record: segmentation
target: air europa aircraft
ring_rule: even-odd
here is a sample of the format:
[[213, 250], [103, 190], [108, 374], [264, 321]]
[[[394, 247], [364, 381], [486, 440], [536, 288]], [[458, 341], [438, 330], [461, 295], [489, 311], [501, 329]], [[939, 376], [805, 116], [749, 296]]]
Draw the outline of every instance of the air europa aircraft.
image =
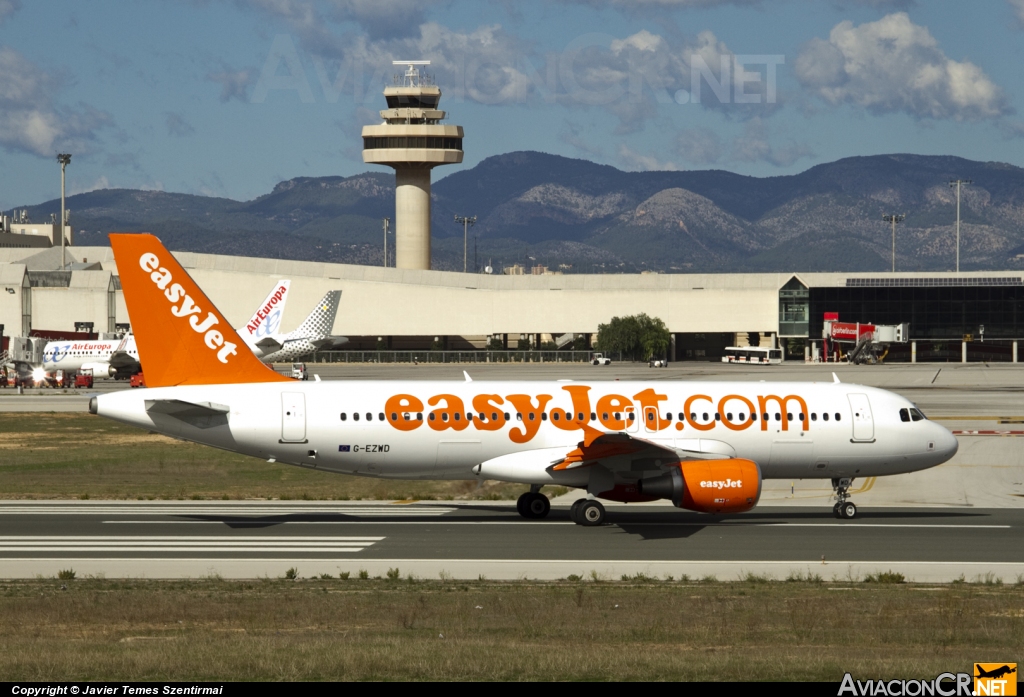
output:
[[360, 476], [411, 479], [494, 479], [530, 485], [517, 506], [523, 518], [544, 518], [551, 507], [540, 487], [557, 484], [587, 491], [570, 509], [575, 523], [598, 526], [606, 517], [600, 498], [630, 502], [670, 499], [677, 507], [709, 513], [745, 512], [757, 504], [764, 478], [830, 478], [837, 495], [836, 516], [850, 519], [857, 513], [848, 491], [855, 477], [892, 475], [924, 469], [948, 461], [957, 451], [957, 439], [899, 395], [879, 389], [843, 383], [567, 382], [466, 382], [344, 381], [297, 383], [270, 370], [243, 347], [239, 336], [153, 235], [110, 235], [150, 389], [103, 394], [90, 400], [90, 412], [172, 436], [277, 462]]

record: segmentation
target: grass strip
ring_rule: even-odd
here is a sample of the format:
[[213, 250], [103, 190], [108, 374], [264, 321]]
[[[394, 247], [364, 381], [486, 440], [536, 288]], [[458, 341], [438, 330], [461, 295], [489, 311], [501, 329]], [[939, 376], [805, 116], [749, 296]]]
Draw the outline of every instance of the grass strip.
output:
[[[494, 482], [458, 481], [393, 481], [341, 475], [265, 461], [174, 439], [87, 414], [69, 413], [0, 413], [0, 498], [13, 499], [247, 499], [251, 498], [311, 500], [490, 499], [514, 499], [527, 488], [522, 485]], [[547, 492], [557, 495], [554, 486]]]
[[867, 584], [654, 581], [470, 582], [402, 578], [399, 569], [383, 579], [302, 578], [300, 568], [292, 578], [238, 582], [211, 578], [186, 581], [74, 579], [0, 582], [0, 680], [816, 680], [839, 681], [847, 670], [860, 678], [932, 678], [942, 671], [969, 671], [974, 661], [1013, 660], [1024, 650], [1024, 588], [1018, 586]]

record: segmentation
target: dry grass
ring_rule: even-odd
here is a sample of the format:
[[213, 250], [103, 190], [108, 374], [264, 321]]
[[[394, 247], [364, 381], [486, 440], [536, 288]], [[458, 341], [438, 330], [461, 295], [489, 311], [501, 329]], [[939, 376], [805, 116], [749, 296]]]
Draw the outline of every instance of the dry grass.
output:
[[70, 413], [5, 413], [0, 416], [0, 498], [200, 499], [247, 498], [334, 500], [359, 499], [513, 499], [525, 490], [525, 486], [492, 482], [418, 482], [378, 480], [319, 472], [255, 459], [173, 439], [86, 414]]
[[830, 584], [782, 583], [575, 582], [515, 583], [313, 579], [231, 582], [215, 579], [179, 581], [41, 580], [0, 584], [0, 680], [551, 680], [839, 680], [847, 670], [863, 679], [882, 677], [931, 678], [944, 671], [966, 671], [978, 660], [1010, 660], [1024, 649], [1024, 590], [1014, 587], [857, 585], [856, 594]]

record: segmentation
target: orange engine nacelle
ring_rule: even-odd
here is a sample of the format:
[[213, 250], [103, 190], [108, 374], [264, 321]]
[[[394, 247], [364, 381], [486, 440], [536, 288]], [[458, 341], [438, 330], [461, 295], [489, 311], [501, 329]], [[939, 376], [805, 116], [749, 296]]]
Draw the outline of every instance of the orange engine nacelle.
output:
[[754, 461], [743, 459], [727, 459], [723, 460], [699, 460], [683, 462], [666, 474], [638, 482], [638, 492], [644, 495], [670, 499], [678, 507], [700, 512], [717, 513], [735, 513], [750, 510], [757, 504], [760, 496], [762, 480], [760, 469]]

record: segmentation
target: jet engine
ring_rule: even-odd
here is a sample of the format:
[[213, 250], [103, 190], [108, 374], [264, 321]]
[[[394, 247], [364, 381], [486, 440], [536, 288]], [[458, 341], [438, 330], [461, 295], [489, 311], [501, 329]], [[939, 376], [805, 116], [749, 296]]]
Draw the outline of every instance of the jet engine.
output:
[[761, 491], [762, 479], [760, 469], [754, 461], [739, 458], [720, 460], [695, 460], [682, 462], [677, 466], [673, 466], [668, 473], [639, 481], [637, 491], [643, 495], [669, 499], [678, 507], [700, 512], [715, 513], [735, 513], [750, 510], [758, 503]]
[[92, 370], [95, 377], [99, 377], [103, 376], [108, 377], [114, 377], [117, 371], [107, 362], [95, 362], [91, 363], [84, 363], [82, 366], [82, 370]]

